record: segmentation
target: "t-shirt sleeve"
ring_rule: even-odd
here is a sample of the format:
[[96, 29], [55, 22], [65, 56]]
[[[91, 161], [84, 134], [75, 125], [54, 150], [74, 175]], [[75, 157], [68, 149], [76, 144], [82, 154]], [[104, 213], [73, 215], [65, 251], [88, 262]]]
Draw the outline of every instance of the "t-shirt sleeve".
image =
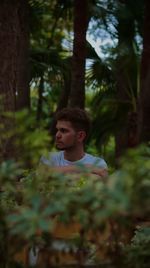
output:
[[49, 155], [47, 157], [43, 156], [41, 156], [40, 160], [40, 164], [42, 164], [46, 165], [51, 166], [51, 167], [55, 165], [55, 155], [51, 153], [49, 153]]
[[108, 168], [107, 164], [103, 158], [97, 157], [96, 156], [95, 163], [95, 164], [97, 167], [104, 168], [108, 169]]

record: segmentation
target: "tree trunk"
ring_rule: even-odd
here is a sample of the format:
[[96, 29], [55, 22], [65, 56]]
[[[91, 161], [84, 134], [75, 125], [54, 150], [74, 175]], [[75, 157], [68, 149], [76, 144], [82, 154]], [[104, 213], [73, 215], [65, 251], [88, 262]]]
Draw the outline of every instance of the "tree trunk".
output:
[[[121, 111], [123, 111], [121, 121], [120, 128], [116, 134], [116, 159], [123, 155], [126, 149], [137, 146], [137, 114], [136, 116], [137, 108], [136, 101], [137, 95], [137, 57], [135, 54], [133, 46], [134, 40], [134, 18], [131, 16], [128, 17], [128, 14], [130, 14], [130, 2], [123, 5], [118, 11], [117, 17], [118, 19], [118, 56], [116, 64], [116, 71], [117, 93], [117, 99], [120, 107]], [[126, 12], [127, 16], [121, 15]]]
[[[1, 127], [0, 146], [0, 158], [3, 159], [13, 158], [15, 152], [13, 142], [9, 135], [14, 127], [14, 113], [18, 105], [18, 100], [20, 99], [21, 91], [25, 90], [26, 93], [28, 87], [24, 88], [25, 84], [27, 85], [26, 78], [26, 74], [27, 66], [25, 65], [27, 61], [27, 55], [26, 51], [27, 49], [25, 40], [27, 37], [23, 39], [24, 33], [24, 29], [27, 27], [22, 24], [26, 22], [25, 21], [24, 8], [26, 8], [27, 0], [1, 0], [0, 7], [0, 66], [0, 123]], [[11, 118], [6, 116], [6, 112], [12, 112]]]
[[17, 94], [17, 109], [19, 110], [25, 108], [29, 109], [30, 107], [30, 98], [29, 77], [29, 65], [28, 67], [29, 59], [29, 31], [28, 20], [29, 22], [28, 13], [28, 0], [20, 0], [18, 6], [16, 22], [17, 29], [17, 74], [16, 72], [17, 78], [16, 84]]
[[40, 78], [40, 81], [38, 89], [38, 97], [37, 112], [37, 117], [36, 115], [37, 119], [37, 122], [39, 122], [41, 118], [42, 114], [43, 99], [44, 84], [43, 73]]
[[141, 64], [141, 88], [139, 101], [140, 103], [139, 122], [139, 138], [140, 142], [146, 142], [150, 141], [150, 118], [149, 120], [150, 112], [150, 34], [149, 30], [150, 28], [150, 2], [149, 0], [145, 0], [145, 7], [144, 26], [143, 45], [143, 50]]
[[71, 76], [70, 63], [70, 59], [68, 59], [68, 62], [66, 70], [64, 70], [63, 77], [63, 83], [61, 91], [60, 97], [57, 108], [56, 113], [59, 110], [64, 109], [62, 108], [67, 107], [69, 99], [70, 92], [71, 88]]
[[86, 34], [88, 23], [88, 0], [74, 0], [74, 38], [73, 51], [72, 68], [72, 72], [71, 91], [69, 101], [69, 106], [75, 107], [76, 106], [83, 108], [84, 108], [85, 100], [85, 69], [86, 49]]
[[52, 116], [53, 119], [51, 125], [50, 130], [51, 136], [53, 137], [53, 141], [54, 140], [56, 132], [56, 123], [54, 119], [55, 118], [55, 114], [60, 110], [61, 110], [66, 107], [67, 107], [68, 103], [69, 96], [70, 90], [71, 79], [69, 71], [68, 70], [68, 74], [66, 76], [64, 73], [64, 86], [63, 84], [62, 89], [59, 101], [57, 107], [56, 111], [55, 112]]

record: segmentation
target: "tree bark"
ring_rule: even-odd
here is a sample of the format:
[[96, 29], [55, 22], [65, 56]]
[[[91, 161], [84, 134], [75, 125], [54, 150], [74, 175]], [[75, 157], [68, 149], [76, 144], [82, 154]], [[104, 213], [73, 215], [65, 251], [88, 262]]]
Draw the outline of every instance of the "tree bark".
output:
[[131, 16], [122, 16], [123, 12], [128, 14], [130, 10], [130, 2], [121, 7], [125, 10], [119, 9], [117, 14], [118, 22], [118, 57], [116, 63], [116, 69], [117, 99], [120, 106], [122, 105], [121, 110], [124, 110], [122, 116], [121, 120], [120, 128], [116, 134], [116, 159], [123, 155], [126, 149], [137, 146], [137, 114], [136, 116], [137, 109], [136, 105], [137, 91], [137, 59], [134, 50], [133, 46], [134, 38], [134, 18]]
[[70, 92], [71, 90], [71, 72], [70, 67], [72, 59], [73, 58], [68, 58], [66, 63], [63, 67], [63, 71], [62, 74], [63, 76], [63, 80], [61, 92], [58, 104], [56, 111], [56, 112], [68, 106]]
[[40, 78], [40, 81], [38, 89], [38, 99], [37, 110], [37, 114], [36, 119], [37, 117], [37, 122], [39, 122], [41, 118], [42, 114], [43, 98], [44, 84], [43, 73]]
[[30, 98], [29, 77], [29, 29], [28, 20], [29, 22], [28, 13], [28, 0], [20, 0], [19, 2], [17, 14], [17, 23], [16, 21], [17, 31], [17, 74], [16, 72], [17, 78], [16, 84], [17, 94], [17, 109], [19, 110], [25, 108], [29, 109], [30, 107]]
[[150, 31], [149, 33], [150, 25], [150, 2], [149, 0], [145, 0], [145, 12], [144, 21], [143, 48], [141, 64], [141, 88], [139, 101], [140, 105], [139, 120], [139, 138], [140, 142], [146, 142], [150, 141], [150, 118], [149, 120], [150, 112]]
[[[15, 121], [14, 117], [14, 113], [19, 106], [21, 108], [25, 105], [19, 104], [21, 98], [25, 104], [26, 100], [26, 95], [21, 93], [24, 91], [27, 93], [27, 85], [26, 76], [27, 68], [26, 64], [27, 60], [27, 40], [26, 42], [27, 34], [24, 38], [24, 30], [27, 27], [24, 24], [26, 20], [25, 19], [26, 14], [27, 0], [1, 0], [0, 7], [0, 66], [0, 123], [1, 127], [0, 146], [0, 158], [3, 159], [13, 158], [15, 156], [15, 152], [13, 142], [13, 138], [10, 137], [10, 133], [14, 127]], [[6, 112], [11, 112], [12, 116], [10, 117], [6, 116]]]
[[88, 0], [74, 0], [74, 38], [73, 49], [72, 70], [71, 91], [69, 99], [69, 106], [75, 107], [76, 106], [82, 108], [84, 108], [85, 102], [85, 70], [86, 50], [86, 34], [88, 23]]

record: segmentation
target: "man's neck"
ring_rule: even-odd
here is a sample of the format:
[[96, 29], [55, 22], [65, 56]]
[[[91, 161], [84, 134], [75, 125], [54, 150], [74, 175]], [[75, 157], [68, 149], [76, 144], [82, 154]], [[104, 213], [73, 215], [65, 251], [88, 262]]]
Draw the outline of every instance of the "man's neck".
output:
[[64, 153], [64, 158], [67, 160], [72, 162], [77, 161], [83, 158], [85, 154], [84, 149], [82, 148], [77, 148], [73, 150], [65, 150]]

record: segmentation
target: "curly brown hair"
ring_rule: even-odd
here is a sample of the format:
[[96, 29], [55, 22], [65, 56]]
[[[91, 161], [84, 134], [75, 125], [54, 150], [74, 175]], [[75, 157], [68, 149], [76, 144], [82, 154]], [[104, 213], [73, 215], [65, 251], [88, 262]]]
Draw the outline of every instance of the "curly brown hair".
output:
[[69, 121], [72, 125], [73, 128], [78, 131], [79, 130], [84, 130], [86, 134], [86, 138], [87, 137], [90, 131], [91, 127], [91, 121], [89, 116], [87, 112], [84, 110], [77, 107], [73, 108], [69, 107], [65, 108], [63, 108], [63, 109], [57, 112], [55, 117], [56, 123], [59, 119], [59, 121], [65, 120], [63, 121]]

